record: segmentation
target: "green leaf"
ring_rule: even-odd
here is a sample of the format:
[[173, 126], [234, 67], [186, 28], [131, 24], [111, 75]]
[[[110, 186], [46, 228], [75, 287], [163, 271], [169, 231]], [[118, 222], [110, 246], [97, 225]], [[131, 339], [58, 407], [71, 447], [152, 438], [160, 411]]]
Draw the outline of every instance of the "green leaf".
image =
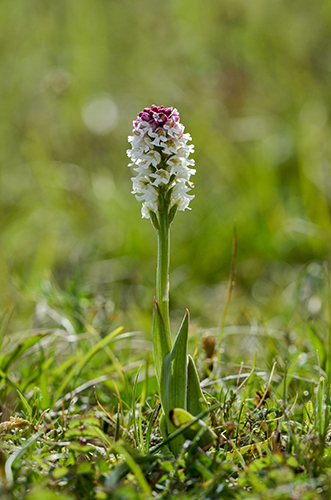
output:
[[52, 471], [52, 477], [56, 479], [60, 479], [61, 478], [69, 473], [69, 468], [65, 467], [58, 467]]
[[[166, 420], [168, 433], [172, 432], [174, 428], [170, 418], [170, 411], [175, 408], [181, 408], [186, 409], [187, 393], [187, 351], [188, 329], [188, 310], [186, 310], [184, 317], [171, 352], [165, 358], [163, 364], [161, 377], [160, 392], [161, 400]], [[180, 451], [184, 441], [181, 435], [170, 443], [171, 450], [176, 456]]]
[[7, 481], [7, 488], [11, 488], [14, 482], [12, 468], [15, 462], [16, 462], [26, 453], [29, 448], [33, 446], [43, 433], [40, 432], [33, 435], [26, 441], [24, 445], [20, 447], [10, 455], [5, 464], [5, 474]]
[[173, 221], [177, 212], [178, 206], [179, 205], [173, 205], [170, 210], [169, 213], [169, 224], [172, 224]]
[[[209, 408], [208, 405], [202, 392], [201, 388], [198, 373], [193, 359], [189, 354], [188, 359], [188, 365], [187, 370], [188, 374], [187, 389], [187, 410], [194, 416], [195, 416]], [[205, 417], [207, 420], [208, 416]]]
[[299, 467], [299, 463], [297, 459], [293, 456], [290, 456], [287, 460], [286, 462], [289, 467], [296, 469]]
[[150, 210], [149, 213], [150, 217], [153, 227], [157, 230], [159, 230], [159, 224], [158, 219], [155, 213], [156, 212], [154, 212]]
[[80, 432], [79, 428], [74, 428], [72, 429], [68, 429], [65, 434], [66, 439], [71, 439], [77, 437], [79, 438], [81, 435], [81, 430]]
[[88, 474], [93, 472], [93, 470], [91, 464], [87, 462], [82, 462], [78, 465], [77, 469], [77, 473], [80, 474]]
[[154, 297], [153, 325], [153, 347], [154, 361], [157, 379], [159, 387], [161, 383], [161, 375], [163, 362], [165, 358], [169, 353], [171, 349], [170, 342], [167, 335], [161, 313], [157, 302]]
[[155, 446], [150, 449], [150, 453], [156, 453], [158, 452], [167, 445], [174, 439], [178, 436], [183, 435], [186, 430], [208, 414], [208, 413], [216, 410], [221, 407], [224, 403], [220, 402], [213, 405], [207, 410], [201, 413], [195, 417], [186, 424], [176, 430], [165, 438], [164, 438], [162, 442]]
[[167, 424], [165, 416], [163, 411], [162, 411], [159, 422], [159, 426], [161, 434], [164, 440], [165, 439], [169, 436], [168, 435]]
[[118, 442], [110, 449], [110, 451], [123, 457], [125, 462], [111, 472], [106, 479], [106, 484], [112, 488], [116, 487], [118, 482], [131, 470], [136, 477], [137, 482], [142, 490], [141, 494], [141, 498], [153, 498], [152, 492], [140, 466], [146, 464], [150, 464], [158, 458], [151, 455], [147, 455], [143, 456], [139, 455], [135, 457], [131, 455], [132, 451], [128, 451], [124, 443]]
[[21, 392], [20, 390], [16, 389], [19, 396], [23, 405], [27, 412], [29, 416], [30, 418], [31, 416], [32, 411], [31, 407], [25, 397]]
[[[49, 487], [44, 487], [40, 485], [33, 485], [31, 491], [29, 491], [29, 492], [25, 498], [25, 500], [71, 500], [74, 498], [73, 497], [63, 493], [63, 492], [60, 493], [53, 491], [50, 490]], [[56, 477], [55, 472], [54, 470], [53, 475], [55, 477]], [[61, 468], [61, 470], [63, 469], [65, 468]]]
[[[184, 436], [192, 441], [198, 433], [201, 433], [200, 437], [198, 440], [199, 446], [204, 447], [208, 446], [216, 442], [217, 438], [216, 434], [209, 428], [203, 420], [199, 419], [183, 432]], [[170, 412], [170, 416], [172, 423], [176, 429], [180, 428], [184, 426], [193, 420], [194, 420], [194, 416], [185, 410], [179, 408], [175, 408]]]
[[82, 454], [86, 454], [90, 452], [95, 452], [95, 448], [94, 445], [89, 444], [85, 444], [78, 442], [71, 442], [68, 446], [69, 450], [72, 451], [77, 452]]

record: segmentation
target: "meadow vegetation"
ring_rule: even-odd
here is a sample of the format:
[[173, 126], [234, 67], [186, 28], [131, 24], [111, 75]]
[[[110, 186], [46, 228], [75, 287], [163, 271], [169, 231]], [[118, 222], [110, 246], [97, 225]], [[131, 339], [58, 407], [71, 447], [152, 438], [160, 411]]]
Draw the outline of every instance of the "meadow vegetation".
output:
[[[293, 1], [171, 0], [166, 2], [117, 0], [2, 1], [0, 5], [0, 88], [1, 230], [0, 263], [0, 498], [4, 500], [112, 500], [154, 498], [309, 500], [330, 498], [331, 484], [331, 363], [330, 221], [331, 213], [331, 162], [330, 91], [331, 53], [330, 2]], [[186, 307], [190, 310], [189, 353], [194, 357], [205, 396], [212, 410], [209, 424], [218, 437], [212, 447], [202, 447], [186, 427], [177, 430], [185, 438], [182, 450], [176, 458], [165, 445], [158, 428], [159, 398], [152, 353], [152, 318], [155, 289], [156, 241], [152, 224], [141, 218], [139, 205], [132, 194], [131, 172], [127, 167], [127, 139], [138, 111], [153, 104], [177, 107], [195, 146], [196, 175], [192, 211], [180, 212], [171, 231], [170, 314], [173, 333], [177, 331]], [[237, 236], [236, 264], [231, 274], [234, 225]], [[230, 304], [226, 307], [230, 283], [234, 281]]]

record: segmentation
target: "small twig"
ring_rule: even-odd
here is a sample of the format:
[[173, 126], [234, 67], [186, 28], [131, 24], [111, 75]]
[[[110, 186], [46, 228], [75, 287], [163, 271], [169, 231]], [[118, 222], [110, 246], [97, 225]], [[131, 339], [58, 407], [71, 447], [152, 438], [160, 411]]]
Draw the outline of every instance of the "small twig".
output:
[[253, 368], [246, 378], [244, 380], [240, 385], [240, 386], [236, 388], [235, 392], [237, 393], [245, 384], [253, 373], [254, 373], [255, 369], [256, 368]]
[[73, 397], [87, 389], [91, 387], [106, 381], [106, 380], [110, 379], [110, 375], [107, 374], [91, 380], [81, 385], [75, 389], [69, 392], [62, 397], [54, 404], [53, 409], [55, 410], [59, 409], [62, 405], [62, 402], [65, 401], [71, 400]]
[[235, 285], [235, 272], [236, 266], [237, 246], [237, 242], [236, 225], [234, 225], [233, 234], [233, 241], [232, 256], [230, 276], [229, 279], [226, 299], [222, 316], [221, 321], [219, 333], [219, 347], [218, 352], [219, 354], [221, 349], [223, 340], [224, 328], [226, 320], [227, 313], [231, 298], [234, 285]]
[[[206, 379], [201, 383], [201, 387], [203, 388], [223, 382], [224, 382], [237, 379], [238, 380], [244, 378], [244, 383], [246, 382], [253, 372], [254, 370], [248, 373], [243, 373], [234, 375], [230, 375], [225, 377], [214, 380]], [[264, 371], [255, 372], [257, 376], [263, 376], [267, 373]]]
[[41, 422], [46, 413], [50, 411], [50, 408], [48, 408], [44, 410], [41, 415], [35, 427], [38, 429], [40, 424], [41, 424]]
[[237, 387], [239, 384], [239, 382], [241, 374], [243, 369], [244, 364], [245, 363], [241, 362], [239, 371], [237, 379]]
[[[98, 399], [96, 392], [96, 388], [94, 386], [94, 395], [98, 406], [107, 417], [112, 425], [116, 428], [117, 423], [115, 420], [106, 410], [101, 404]], [[121, 428], [122, 432], [126, 432], [126, 428], [123, 426], [121, 426]]]
[[266, 397], [270, 389], [273, 376], [277, 364], [276, 361], [273, 365], [269, 378], [268, 382], [266, 385], [265, 391], [257, 407], [258, 410], [265, 401]]

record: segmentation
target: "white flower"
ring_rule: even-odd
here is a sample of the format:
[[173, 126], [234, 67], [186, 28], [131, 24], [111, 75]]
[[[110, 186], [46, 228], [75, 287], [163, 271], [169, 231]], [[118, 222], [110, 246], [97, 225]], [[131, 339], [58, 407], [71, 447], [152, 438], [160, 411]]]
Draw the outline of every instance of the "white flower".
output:
[[190, 187], [189, 187], [185, 181], [179, 181], [175, 186], [172, 192], [172, 196], [174, 201], [175, 202], [173, 203], [178, 205], [178, 210], [185, 210], [186, 208], [190, 209], [188, 206], [190, 201], [194, 198], [194, 195], [188, 195], [187, 192], [192, 188]]
[[195, 160], [189, 159], [189, 155], [194, 152], [194, 146], [186, 143], [192, 140], [190, 134], [184, 132], [184, 127], [180, 122], [178, 111], [174, 108], [168, 108], [154, 105], [144, 109], [133, 123], [133, 135], [128, 137], [132, 149], [126, 152], [131, 161], [129, 165], [138, 175], [132, 178], [133, 186], [133, 193], [138, 201], [142, 201], [142, 217], [150, 218], [150, 211], [156, 213], [158, 210], [159, 196], [171, 190], [169, 209], [176, 204], [178, 210], [185, 210], [194, 196], [187, 194], [193, 186], [190, 177], [195, 174], [196, 170], [192, 168]]

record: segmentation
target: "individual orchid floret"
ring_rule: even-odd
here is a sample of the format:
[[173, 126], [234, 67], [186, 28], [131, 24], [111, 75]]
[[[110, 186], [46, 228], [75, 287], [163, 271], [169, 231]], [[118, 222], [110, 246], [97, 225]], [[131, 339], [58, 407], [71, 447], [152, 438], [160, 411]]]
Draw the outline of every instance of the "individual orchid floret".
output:
[[186, 143], [192, 140], [190, 134], [184, 132], [184, 127], [180, 122], [180, 118], [177, 109], [168, 107], [152, 105], [151, 108], [144, 108], [133, 123], [133, 135], [128, 137], [132, 147], [127, 153], [131, 161], [129, 165], [138, 175], [132, 178], [133, 186], [133, 193], [138, 201], [142, 201], [142, 216], [150, 219], [152, 211], [155, 215], [159, 210], [163, 210], [166, 202], [168, 211], [185, 210], [194, 196], [187, 194], [193, 186], [190, 177], [195, 174], [194, 160], [189, 159], [189, 155], [194, 152], [194, 146]]

